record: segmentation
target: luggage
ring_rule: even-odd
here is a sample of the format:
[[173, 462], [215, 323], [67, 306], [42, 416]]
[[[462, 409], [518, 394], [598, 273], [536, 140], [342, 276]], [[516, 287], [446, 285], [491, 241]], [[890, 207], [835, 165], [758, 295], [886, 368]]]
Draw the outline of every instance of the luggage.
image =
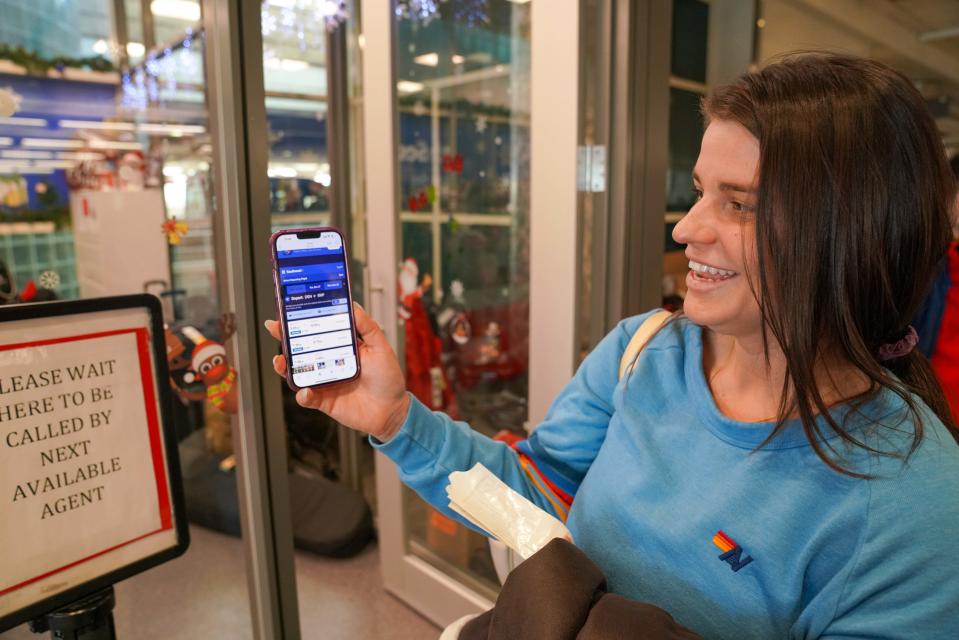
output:
[[[295, 548], [330, 557], [348, 557], [359, 553], [373, 537], [373, 522], [371, 510], [362, 496], [348, 487], [320, 477], [313, 478], [290, 473], [289, 484]], [[187, 516], [191, 523], [234, 536], [240, 536], [240, 525], [235, 472], [224, 472], [219, 469], [220, 456], [206, 451], [203, 431], [196, 431], [179, 444]]]

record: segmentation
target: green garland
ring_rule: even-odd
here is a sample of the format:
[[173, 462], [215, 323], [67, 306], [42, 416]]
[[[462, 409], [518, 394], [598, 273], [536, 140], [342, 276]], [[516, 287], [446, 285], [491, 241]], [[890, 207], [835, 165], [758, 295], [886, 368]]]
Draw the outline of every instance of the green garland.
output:
[[107, 72], [117, 70], [112, 62], [101, 56], [92, 56], [85, 58], [72, 58], [64, 56], [59, 56], [49, 59], [43, 58], [34, 52], [30, 52], [20, 46], [14, 47], [0, 42], [0, 59], [8, 60], [25, 68], [28, 73], [35, 75], [46, 75], [49, 70], [54, 69], [61, 71], [66, 68], [89, 69], [93, 71]]

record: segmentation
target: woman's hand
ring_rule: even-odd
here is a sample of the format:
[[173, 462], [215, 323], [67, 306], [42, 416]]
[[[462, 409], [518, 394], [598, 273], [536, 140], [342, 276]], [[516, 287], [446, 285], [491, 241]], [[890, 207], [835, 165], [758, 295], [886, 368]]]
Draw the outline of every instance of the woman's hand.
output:
[[[354, 303], [354, 315], [357, 333], [360, 339], [357, 346], [361, 363], [361, 374], [356, 380], [326, 387], [302, 389], [296, 393], [296, 401], [302, 406], [319, 410], [344, 425], [369, 434], [382, 441], [386, 441], [399, 430], [405, 420], [409, 407], [410, 401], [405, 389], [405, 382], [398, 360], [379, 325], [367, 315], [361, 306]], [[284, 356], [278, 355], [273, 358], [273, 365], [277, 374], [285, 376], [287, 364]], [[268, 319], [265, 324], [266, 328], [274, 338], [280, 340], [280, 322]]]

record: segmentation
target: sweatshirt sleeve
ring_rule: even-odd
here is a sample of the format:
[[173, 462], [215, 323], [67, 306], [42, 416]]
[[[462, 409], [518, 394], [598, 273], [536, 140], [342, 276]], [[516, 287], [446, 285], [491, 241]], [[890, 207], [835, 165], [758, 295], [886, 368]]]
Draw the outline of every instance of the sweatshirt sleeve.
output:
[[385, 444], [371, 438], [371, 444], [397, 464], [401, 480], [442, 513], [461, 522], [462, 518], [450, 510], [445, 490], [450, 472], [467, 470], [480, 462], [513, 489], [547, 511], [565, 521], [570, 501], [603, 442], [613, 409], [613, 394], [618, 382], [618, 371], [620, 359], [630, 338], [646, 316], [639, 316], [622, 321], [586, 358], [573, 378], [553, 402], [545, 419], [527, 440], [512, 448], [472, 430], [465, 422], [455, 421], [445, 414], [431, 411], [412, 396], [410, 409], [402, 428]]
[[959, 563], [955, 551], [959, 535], [959, 502], [956, 497], [959, 474], [959, 451], [949, 435], [943, 431], [927, 435], [922, 447], [899, 476], [870, 481], [871, 489], [866, 526], [855, 562], [847, 578], [834, 616], [820, 637], [830, 640], [867, 638], [877, 640], [908, 638], [943, 640], [959, 637]]

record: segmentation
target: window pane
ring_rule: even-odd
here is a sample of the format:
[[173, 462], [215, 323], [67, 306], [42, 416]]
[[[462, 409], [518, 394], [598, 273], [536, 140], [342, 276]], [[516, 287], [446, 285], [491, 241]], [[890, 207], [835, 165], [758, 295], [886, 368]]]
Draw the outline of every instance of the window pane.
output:
[[[522, 433], [526, 415], [528, 349], [529, 5], [499, 0], [486, 3], [452, 0], [433, 10], [412, 11], [412, 4], [400, 3], [397, 20], [398, 105], [400, 110], [399, 167], [403, 226], [400, 283], [408, 387], [424, 404], [469, 421], [474, 428], [491, 436], [504, 429]], [[491, 593], [497, 585], [484, 538], [440, 516], [411, 493], [406, 493], [406, 518], [411, 550], [477, 588]]]
[[701, 0], [673, 0], [673, 14], [671, 70], [672, 75], [688, 80], [705, 83], [707, 68], [707, 37], [709, 14], [709, 4]]

